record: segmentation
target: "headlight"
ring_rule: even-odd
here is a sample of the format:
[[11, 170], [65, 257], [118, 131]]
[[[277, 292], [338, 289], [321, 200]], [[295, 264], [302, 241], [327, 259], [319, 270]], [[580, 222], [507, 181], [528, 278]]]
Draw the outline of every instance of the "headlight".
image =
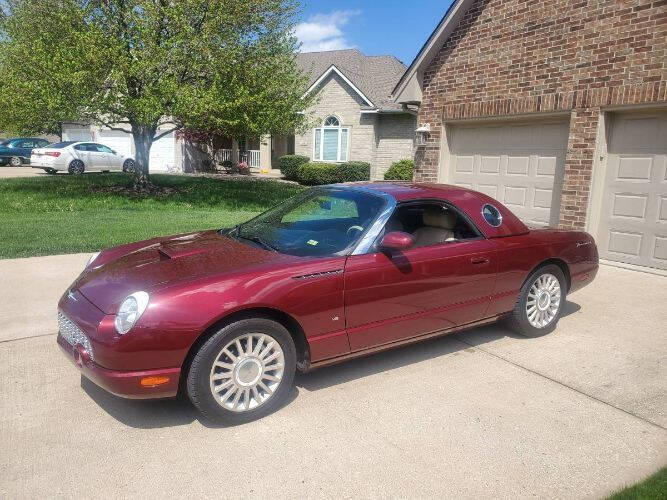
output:
[[89, 267], [100, 254], [100, 252], [96, 252], [92, 254], [86, 264], [85, 268]]
[[149, 301], [149, 296], [147, 292], [139, 291], [128, 296], [121, 304], [115, 319], [115, 326], [118, 333], [122, 335], [129, 331], [139, 319], [145, 310]]

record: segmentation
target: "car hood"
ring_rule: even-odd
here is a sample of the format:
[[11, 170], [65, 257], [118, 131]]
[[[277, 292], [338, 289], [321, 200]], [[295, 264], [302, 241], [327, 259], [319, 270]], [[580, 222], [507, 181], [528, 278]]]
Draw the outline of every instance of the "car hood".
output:
[[115, 314], [122, 300], [130, 294], [137, 291], [152, 292], [159, 288], [181, 283], [208, 276], [231, 274], [247, 271], [282, 260], [289, 261], [293, 257], [257, 248], [220, 234], [216, 231], [205, 232], [146, 241], [144, 245], [133, 245], [131, 250], [109, 260], [104, 260], [104, 252], [99, 259], [102, 263], [96, 266], [95, 262], [82, 273], [72, 288], [77, 289], [90, 301], [106, 314]]

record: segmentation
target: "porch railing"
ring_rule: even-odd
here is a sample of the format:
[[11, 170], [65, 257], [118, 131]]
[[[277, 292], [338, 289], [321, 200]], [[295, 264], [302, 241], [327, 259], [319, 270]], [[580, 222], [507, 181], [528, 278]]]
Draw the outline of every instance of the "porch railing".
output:
[[[246, 150], [245, 153], [247, 156], [248, 165], [251, 167], [260, 167], [260, 150]], [[232, 161], [232, 149], [221, 149], [217, 151], [216, 157], [216, 161], [220, 163], [227, 161]], [[239, 152], [240, 158], [243, 154], [243, 152]]]

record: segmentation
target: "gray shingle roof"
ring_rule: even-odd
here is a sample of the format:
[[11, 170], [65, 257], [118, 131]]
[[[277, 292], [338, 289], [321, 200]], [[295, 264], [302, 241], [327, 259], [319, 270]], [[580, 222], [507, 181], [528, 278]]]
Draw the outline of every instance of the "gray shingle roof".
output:
[[355, 49], [300, 53], [297, 56], [297, 65], [309, 76], [308, 87], [312, 86], [322, 74], [334, 65], [365, 95], [379, 108], [383, 110], [401, 110], [401, 105], [394, 102], [390, 97], [391, 92], [407, 68], [404, 64], [395, 57], [390, 55], [374, 56], [367, 56]]

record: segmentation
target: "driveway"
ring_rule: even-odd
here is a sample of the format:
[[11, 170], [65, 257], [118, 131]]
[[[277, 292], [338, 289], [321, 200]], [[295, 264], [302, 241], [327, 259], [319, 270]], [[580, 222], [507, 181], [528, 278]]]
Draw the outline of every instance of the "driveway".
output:
[[29, 167], [16, 167], [0, 166], [0, 179], [14, 178], [21, 177], [26, 177], [45, 176], [49, 174], [40, 169], [36, 169]]
[[0, 261], [0, 334], [0, 498], [49, 496], [96, 497], [222, 496], [227, 497], [472, 497], [527, 498], [599, 497], [647, 475], [667, 463], [667, 278], [604, 266], [594, 284], [571, 296], [557, 332], [539, 339], [515, 337], [499, 326], [483, 327], [299, 376], [291, 399], [281, 410], [259, 421], [232, 428], [217, 428], [201, 421], [189, 405], [180, 401], [128, 401], [113, 397], [83, 379], [55, 346], [55, 306], [58, 296], [81, 269], [88, 255], [74, 255]]

